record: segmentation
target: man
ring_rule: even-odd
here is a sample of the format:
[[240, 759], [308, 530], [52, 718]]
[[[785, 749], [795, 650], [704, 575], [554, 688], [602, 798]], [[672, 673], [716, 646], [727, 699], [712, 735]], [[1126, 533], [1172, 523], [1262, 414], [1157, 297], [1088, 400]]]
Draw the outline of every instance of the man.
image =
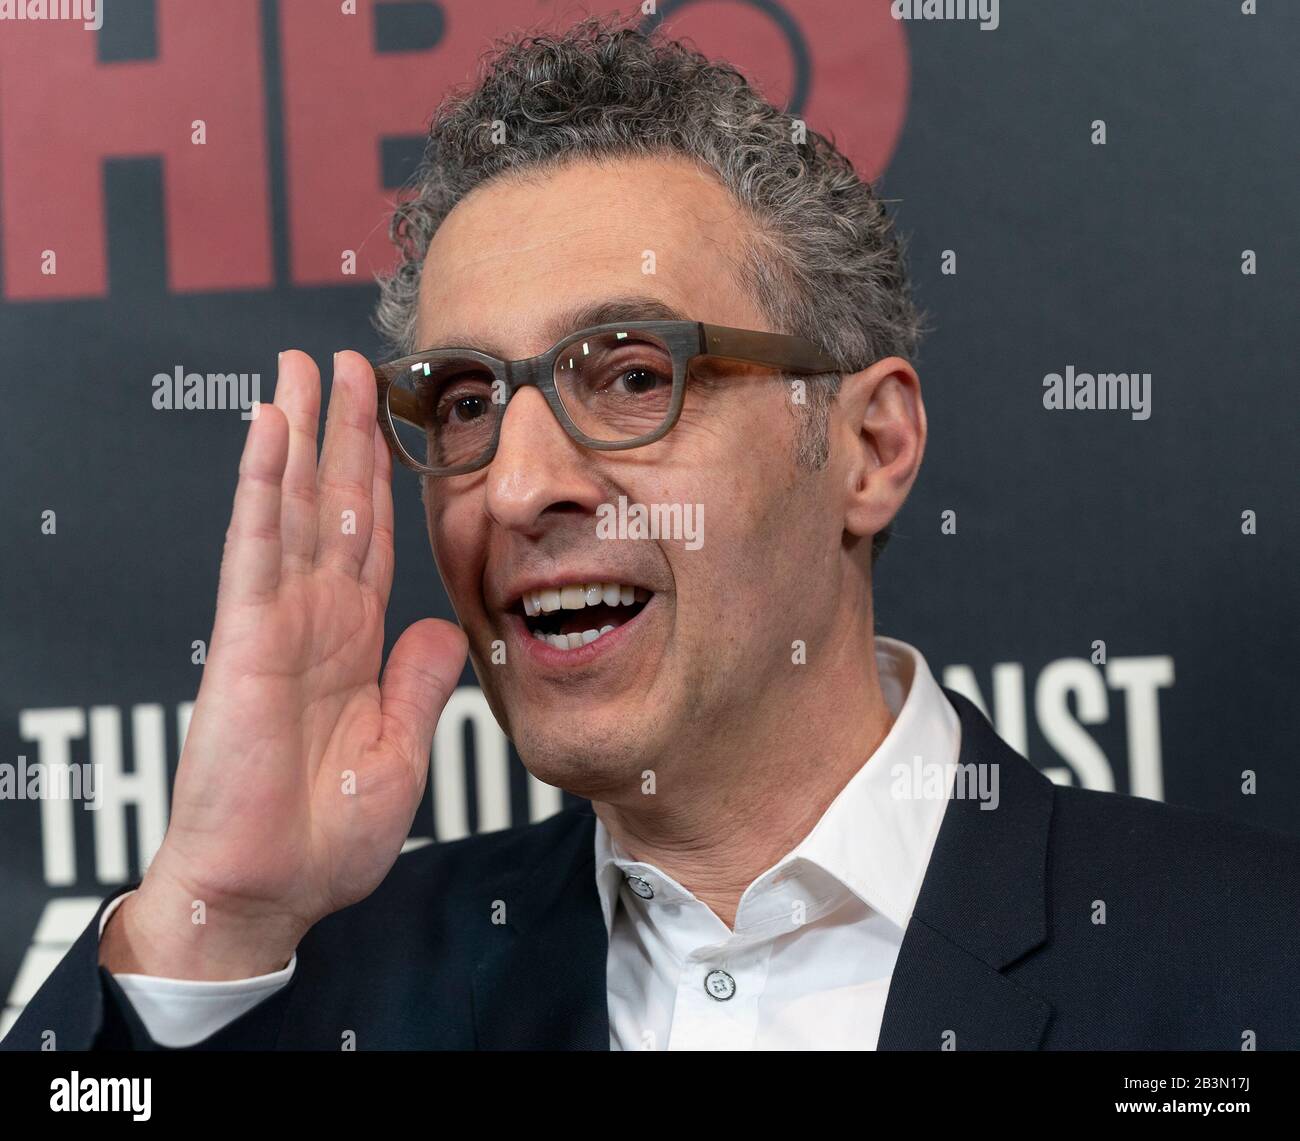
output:
[[[972, 704], [939, 688], [919, 652], [873, 634], [872, 567], [923, 460], [927, 422], [912, 356], [918, 331], [897, 242], [879, 200], [824, 138], [798, 134], [733, 71], [675, 45], [592, 19], [564, 34], [507, 45], [477, 88], [437, 117], [416, 193], [393, 222], [404, 260], [382, 291], [380, 324], [407, 357], [375, 372], [357, 353], [337, 353], [324, 444], [316, 461], [320, 377], [304, 353], [282, 353], [275, 399], [250, 426], [228, 535], [211, 650], [177, 776], [170, 831], [141, 882], [113, 896], [17, 1021], [7, 1048], [592, 1048], [1232, 1049], [1299, 1046], [1296, 840], [1151, 802], [1054, 786], [999, 740]], [[591, 801], [543, 822], [398, 855], [424, 788], [431, 737], [468, 652], [492, 708], [532, 775]], [[432, 552], [461, 625], [426, 619], [401, 635], [379, 680], [384, 611], [393, 574], [391, 456], [421, 473]]]

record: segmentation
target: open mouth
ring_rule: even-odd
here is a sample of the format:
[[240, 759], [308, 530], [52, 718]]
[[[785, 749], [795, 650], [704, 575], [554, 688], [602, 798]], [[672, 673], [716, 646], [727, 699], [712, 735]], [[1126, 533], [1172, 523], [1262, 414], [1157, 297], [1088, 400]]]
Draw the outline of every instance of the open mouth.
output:
[[607, 582], [575, 584], [526, 591], [515, 606], [532, 636], [558, 650], [572, 650], [593, 642], [636, 617], [652, 596], [652, 592], [640, 587]]

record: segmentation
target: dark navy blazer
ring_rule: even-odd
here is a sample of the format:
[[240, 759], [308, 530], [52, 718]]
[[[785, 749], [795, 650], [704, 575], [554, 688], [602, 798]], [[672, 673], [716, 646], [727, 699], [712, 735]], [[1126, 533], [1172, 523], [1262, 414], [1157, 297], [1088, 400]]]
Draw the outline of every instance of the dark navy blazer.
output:
[[[1260, 1049], [1300, 1049], [1300, 840], [1155, 801], [1054, 785], [1005, 744], [969, 700], [945, 690], [961, 717], [961, 764], [998, 764], [1001, 804], [986, 812], [975, 799], [950, 800], [892, 976], [878, 1045], [880, 1049], [1239, 1049], [1250, 1034]], [[606, 990], [607, 940], [594, 877], [593, 814], [586, 803], [535, 824], [425, 847], [403, 855], [371, 897], [319, 922], [302, 940], [292, 982], [194, 1049], [338, 1049], [350, 1031], [358, 1049], [608, 1049]], [[98, 966], [98, 914], [34, 997], [2, 1044], [4, 1049], [40, 1049], [43, 1031], [54, 1030], [58, 1049], [156, 1048], [112, 975]], [[502, 900], [507, 922], [491, 922]]]

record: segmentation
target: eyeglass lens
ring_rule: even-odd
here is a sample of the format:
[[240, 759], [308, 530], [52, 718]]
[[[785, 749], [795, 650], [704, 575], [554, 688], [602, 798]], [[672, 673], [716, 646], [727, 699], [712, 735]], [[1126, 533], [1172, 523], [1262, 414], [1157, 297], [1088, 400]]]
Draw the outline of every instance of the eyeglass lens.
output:
[[[560, 403], [580, 433], [603, 442], [625, 442], [654, 434], [671, 413], [674, 379], [672, 351], [661, 338], [642, 329], [579, 336], [562, 346], [555, 358], [553, 374]], [[391, 417], [400, 443], [411, 459], [436, 469], [474, 463], [490, 450], [506, 406], [506, 386], [485, 363], [469, 357], [436, 356], [395, 378], [392, 388], [410, 395], [404, 400], [390, 389], [389, 406], [418, 410], [419, 425]]]

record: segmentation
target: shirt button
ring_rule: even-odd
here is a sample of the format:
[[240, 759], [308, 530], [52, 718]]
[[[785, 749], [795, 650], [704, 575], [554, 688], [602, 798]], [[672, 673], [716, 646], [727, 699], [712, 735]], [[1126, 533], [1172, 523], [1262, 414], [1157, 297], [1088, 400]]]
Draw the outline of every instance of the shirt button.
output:
[[631, 875], [627, 877], [627, 882], [633, 892], [642, 898], [646, 899], [650, 899], [654, 897], [654, 891], [650, 882], [639, 876]]
[[718, 1001], [727, 1001], [736, 993], [736, 984], [734, 978], [726, 971], [719, 969], [714, 969], [707, 974], [704, 981], [705, 990], [711, 997]]

